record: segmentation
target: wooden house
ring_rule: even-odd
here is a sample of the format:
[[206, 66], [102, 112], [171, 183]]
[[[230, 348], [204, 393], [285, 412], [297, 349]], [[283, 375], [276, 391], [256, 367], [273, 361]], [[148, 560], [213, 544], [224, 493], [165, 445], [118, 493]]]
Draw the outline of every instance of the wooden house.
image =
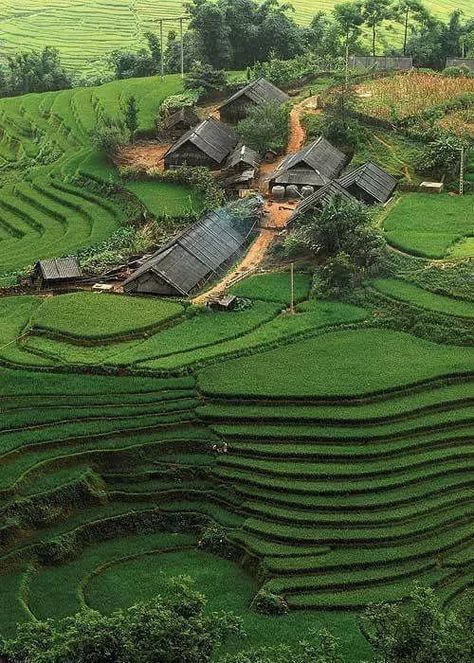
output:
[[186, 297], [200, 289], [208, 280], [221, 274], [230, 263], [242, 250], [260, 215], [261, 205], [259, 200], [237, 202], [238, 211], [234, 214], [226, 208], [221, 208], [205, 215], [202, 219], [182, 233], [158, 251], [124, 282], [124, 291], [130, 293]]
[[289, 99], [288, 95], [264, 78], [260, 78], [250, 83], [233, 95], [219, 107], [219, 111], [221, 120], [231, 123], [235, 123], [246, 117], [250, 108], [269, 103], [276, 103], [281, 105], [287, 102]]
[[312, 187], [317, 190], [339, 176], [350, 160], [348, 156], [335, 147], [324, 138], [321, 137], [298, 152], [285, 158], [277, 170], [270, 176], [270, 191], [275, 186], [295, 186], [299, 189], [306, 187]]
[[210, 117], [185, 133], [166, 153], [164, 159], [165, 168], [170, 169], [185, 166], [196, 167], [201, 165], [214, 171], [223, 167], [230, 154], [239, 142], [239, 137], [233, 129]]
[[303, 217], [307, 214], [313, 212], [320, 212], [329, 204], [333, 202], [337, 198], [339, 198], [356, 203], [357, 201], [349, 192], [336, 181], [331, 181], [310, 196], [301, 201], [301, 202], [295, 210], [289, 220], [288, 225]]
[[169, 138], [176, 140], [181, 137], [192, 128], [199, 124], [200, 119], [196, 112], [191, 107], [185, 107], [163, 120], [160, 126], [160, 135], [165, 138]]
[[36, 264], [31, 275], [31, 284], [40, 288], [59, 288], [70, 285], [82, 277], [82, 273], [77, 257], [66, 257], [39, 261]]
[[373, 162], [368, 162], [363, 165], [345, 174], [339, 178], [338, 183], [355, 197], [359, 201], [369, 205], [376, 204], [385, 204], [392, 196], [398, 184], [397, 179]]

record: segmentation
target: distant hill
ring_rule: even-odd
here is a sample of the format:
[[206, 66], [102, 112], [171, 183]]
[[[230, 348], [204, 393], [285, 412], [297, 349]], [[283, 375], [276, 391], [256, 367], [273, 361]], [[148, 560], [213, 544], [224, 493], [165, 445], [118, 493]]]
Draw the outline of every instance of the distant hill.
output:
[[[76, 70], [91, 71], [102, 69], [101, 58], [116, 48], [136, 48], [140, 42], [140, 37], [146, 30], [157, 29], [157, 19], [161, 17], [176, 17], [180, 15], [182, 4], [180, 0], [137, 0], [133, 2], [126, 0], [18, 0], [14, 3], [9, 0], [0, 0], [0, 18], [1, 52], [5, 54], [20, 48], [38, 48], [48, 45], [59, 47], [65, 64]], [[306, 24], [318, 10], [329, 11], [338, 0], [293, 0], [297, 19]], [[466, 16], [474, 16], [474, 6], [471, 0], [426, 0], [426, 5], [439, 15], [445, 17], [456, 8], [462, 9]]]

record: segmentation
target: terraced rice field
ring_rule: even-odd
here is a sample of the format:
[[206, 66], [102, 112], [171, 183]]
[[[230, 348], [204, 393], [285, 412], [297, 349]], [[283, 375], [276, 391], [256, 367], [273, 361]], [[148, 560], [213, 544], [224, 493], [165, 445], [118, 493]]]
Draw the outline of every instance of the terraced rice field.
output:
[[[152, 131], [161, 101], [181, 88], [179, 77], [168, 77], [164, 82], [154, 78], [113, 83], [99, 88], [77, 89], [56, 93], [24, 96], [18, 99], [0, 99], [0, 282], [6, 275], [23, 270], [39, 259], [73, 254], [84, 248], [100, 244], [109, 238], [128, 218], [126, 205], [108, 200], [82, 185], [70, 183], [79, 177], [106, 184], [117, 181], [117, 174], [94, 150], [91, 144], [91, 134], [101, 116], [117, 117], [127, 96], [135, 94], [139, 105], [139, 124], [142, 131]], [[165, 216], [176, 217], [200, 207], [200, 199], [186, 188], [150, 182], [131, 185], [130, 192], [157, 218]]]
[[[296, 275], [297, 314], [287, 314], [289, 275], [283, 272], [252, 277], [235, 286], [235, 292], [253, 302], [249, 309], [230, 313], [188, 312], [181, 304], [92, 293], [51, 297], [9, 297], [0, 299], [0, 362], [0, 578], [2, 586], [0, 633], [13, 633], [18, 620], [68, 615], [86, 605], [107, 612], [158, 593], [169, 576], [187, 573], [209, 597], [209, 609], [230, 608], [242, 616], [248, 636], [241, 648], [301, 640], [311, 625], [328, 626], [343, 638], [349, 662], [367, 660], [368, 650], [356, 625], [358, 611], [370, 602], [406, 599], [415, 580], [435, 587], [447, 603], [471, 587], [474, 558], [473, 487], [474, 353], [472, 347], [440, 344], [376, 324], [385, 301], [400, 301], [419, 317], [442, 313], [452, 327], [472, 324], [473, 303], [436, 295], [402, 280], [375, 280], [371, 290], [378, 298], [377, 313], [354, 305], [309, 299], [310, 276]], [[197, 547], [201, 530], [212, 523], [224, 528], [238, 556], [234, 563]], [[260, 587], [283, 596], [291, 609], [286, 617], [260, 616], [250, 605]], [[213, 449], [227, 442], [229, 452], [217, 455]]]
[[[19, 0], [13, 4], [7, 0], [0, 0], [0, 27], [5, 53], [10, 53], [20, 48], [41, 48], [47, 45], [58, 47], [65, 63], [72, 68], [94, 73], [104, 69], [104, 60], [111, 51], [120, 48], [136, 49], [142, 45], [144, 32], [158, 29], [157, 22], [159, 18], [172, 18], [182, 16], [184, 3], [171, 0], [160, 0], [156, 3], [149, 0], [138, 0], [132, 3], [125, 0], [108, 0], [81, 2], [70, 0], [33, 1]], [[317, 11], [331, 11], [336, 0], [293, 0], [297, 20], [307, 25]], [[439, 16], [446, 17], [456, 9], [462, 9], [467, 17], [474, 16], [470, 0], [431, 0], [425, 3]], [[179, 24], [171, 22], [168, 27], [176, 29]]]
[[474, 257], [474, 197], [470, 195], [454, 198], [449, 193], [434, 196], [412, 192], [400, 198], [389, 212], [384, 222], [384, 231], [389, 243], [404, 252], [427, 258], [459, 258]]

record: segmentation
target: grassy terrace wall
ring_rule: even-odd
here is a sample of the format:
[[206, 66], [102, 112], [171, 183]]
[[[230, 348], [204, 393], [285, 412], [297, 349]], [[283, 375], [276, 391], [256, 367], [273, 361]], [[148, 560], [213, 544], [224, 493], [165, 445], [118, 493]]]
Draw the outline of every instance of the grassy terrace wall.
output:
[[[474, 352], [471, 346], [436, 342], [389, 327], [391, 307], [406, 307], [422, 325], [434, 315], [449, 321], [449, 331], [472, 329], [473, 306], [454, 286], [453, 276], [435, 283], [443, 295], [402, 279], [375, 280], [368, 289], [365, 306], [309, 299], [310, 275], [297, 274], [297, 315], [288, 315], [289, 275], [283, 273], [258, 275], [234, 287], [236, 293], [252, 301], [250, 308], [230, 313], [209, 313], [169, 302], [93, 294], [56, 297], [45, 301], [35, 297], [1, 298], [0, 383], [0, 578], [8, 606], [0, 608], [0, 632], [12, 633], [17, 620], [68, 614], [86, 604], [107, 611], [158, 592], [165, 576], [186, 572], [209, 594], [211, 608], [229, 607], [242, 615], [249, 638], [241, 647], [299, 641], [311, 625], [326, 625], [345, 638], [348, 660], [358, 663], [368, 655], [356, 626], [357, 611], [370, 602], [406, 598], [414, 580], [435, 586], [448, 603], [472, 584], [474, 527], [472, 517], [474, 386]], [[219, 525], [234, 548], [232, 561], [196, 547], [203, 529], [210, 524]], [[279, 618], [257, 614], [250, 605], [260, 587], [284, 596], [291, 613]], [[226, 455], [214, 452], [224, 441], [229, 445]]]
[[[115, 82], [96, 88], [80, 88], [53, 93], [27, 95], [20, 98], [0, 99], [0, 280], [9, 274], [26, 268], [39, 259], [72, 254], [105, 241], [130, 218], [125, 199], [107, 199], [84, 187], [84, 182], [93, 181], [103, 186], [117, 183], [117, 174], [92, 147], [91, 134], [102, 117], [114, 118], [121, 114], [124, 102], [131, 94], [136, 97], [139, 108], [139, 132], [152, 134], [161, 102], [169, 95], [180, 91], [182, 84], [179, 76], [170, 76], [161, 81], [157, 78], [137, 79]], [[166, 216], [177, 217], [200, 207], [201, 201], [188, 188], [150, 182], [131, 184], [130, 191], [156, 218]], [[71, 180], [82, 178], [81, 186], [72, 185]]]

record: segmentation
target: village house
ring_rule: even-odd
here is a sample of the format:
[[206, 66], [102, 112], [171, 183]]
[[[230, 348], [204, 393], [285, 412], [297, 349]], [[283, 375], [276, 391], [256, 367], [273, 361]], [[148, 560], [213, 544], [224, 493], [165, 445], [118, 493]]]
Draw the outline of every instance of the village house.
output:
[[350, 160], [348, 156], [335, 147], [324, 138], [321, 137], [296, 153], [286, 157], [275, 172], [271, 176], [269, 182], [270, 192], [276, 186], [284, 188], [287, 195], [300, 192], [306, 187], [305, 192], [309, 194], [322, 187], [338, 177]]
[[191, 107], [185, 107], [166, 118], [161, 124], [159, 131], [161, 137], [176, 140], [184, 135], [188, 131], [200, 123], [200, 119], [196, 112]]
[[77, 257], [68, 257], [64, 258], [58, 258], [38, 261], [33, 269], [30, 279], [32, 285], [40, 288], [61, 288], [72, 284], [83, 276]]
[[304, 216], [309, 212], [315, 212], [322, 211], [327, 205], [331, 203], [337, 198], [341, 198], [348, 201], [357, 202], [355, 198], [343, 187], [336, 181], [332, 181], [327, 184], [311, 195], [301, 201], [289, 219], [288, 226]]
[[243, 249], [260, 216], [261, 210], [261, 201], [257, 199], [250, 201], [241, 201], [237, 203], [237, 210], [234, 214], [224, 207], [208, 213], [194, 225], [184, 231], [152, 256], [123, 283], [124, 291], [128, 293], [173, 296], [188, 296], [201, 288], [208, 280], [218, 276]]
[[221, 120], [231, 123], [235, 123], [245, 118], [250, 108], [268, 103], [285, 104], [289, 99], [288, 95], [264, 78], [260, 78], [250, 83], [233, 95], [219, 107], [219, 111]]
[[338, 181], [341, 186], [352, 194], [359, 201], [369, 205], [376, 204], [386, 204], [392, 196], [398, 184], [397, 179], [373, 162], [367, 162], [361, 166], [341, 176]]
[[198, 167], [206, 167], [212, 170], [217, 170], [223, 167], [230, 154], [239, 142], [238, 134], [231, 128], [213, 118], [209, 117], [187, 132], [169, 149], [164, 158], [165, 169], [170, 169], [183, 166]]

